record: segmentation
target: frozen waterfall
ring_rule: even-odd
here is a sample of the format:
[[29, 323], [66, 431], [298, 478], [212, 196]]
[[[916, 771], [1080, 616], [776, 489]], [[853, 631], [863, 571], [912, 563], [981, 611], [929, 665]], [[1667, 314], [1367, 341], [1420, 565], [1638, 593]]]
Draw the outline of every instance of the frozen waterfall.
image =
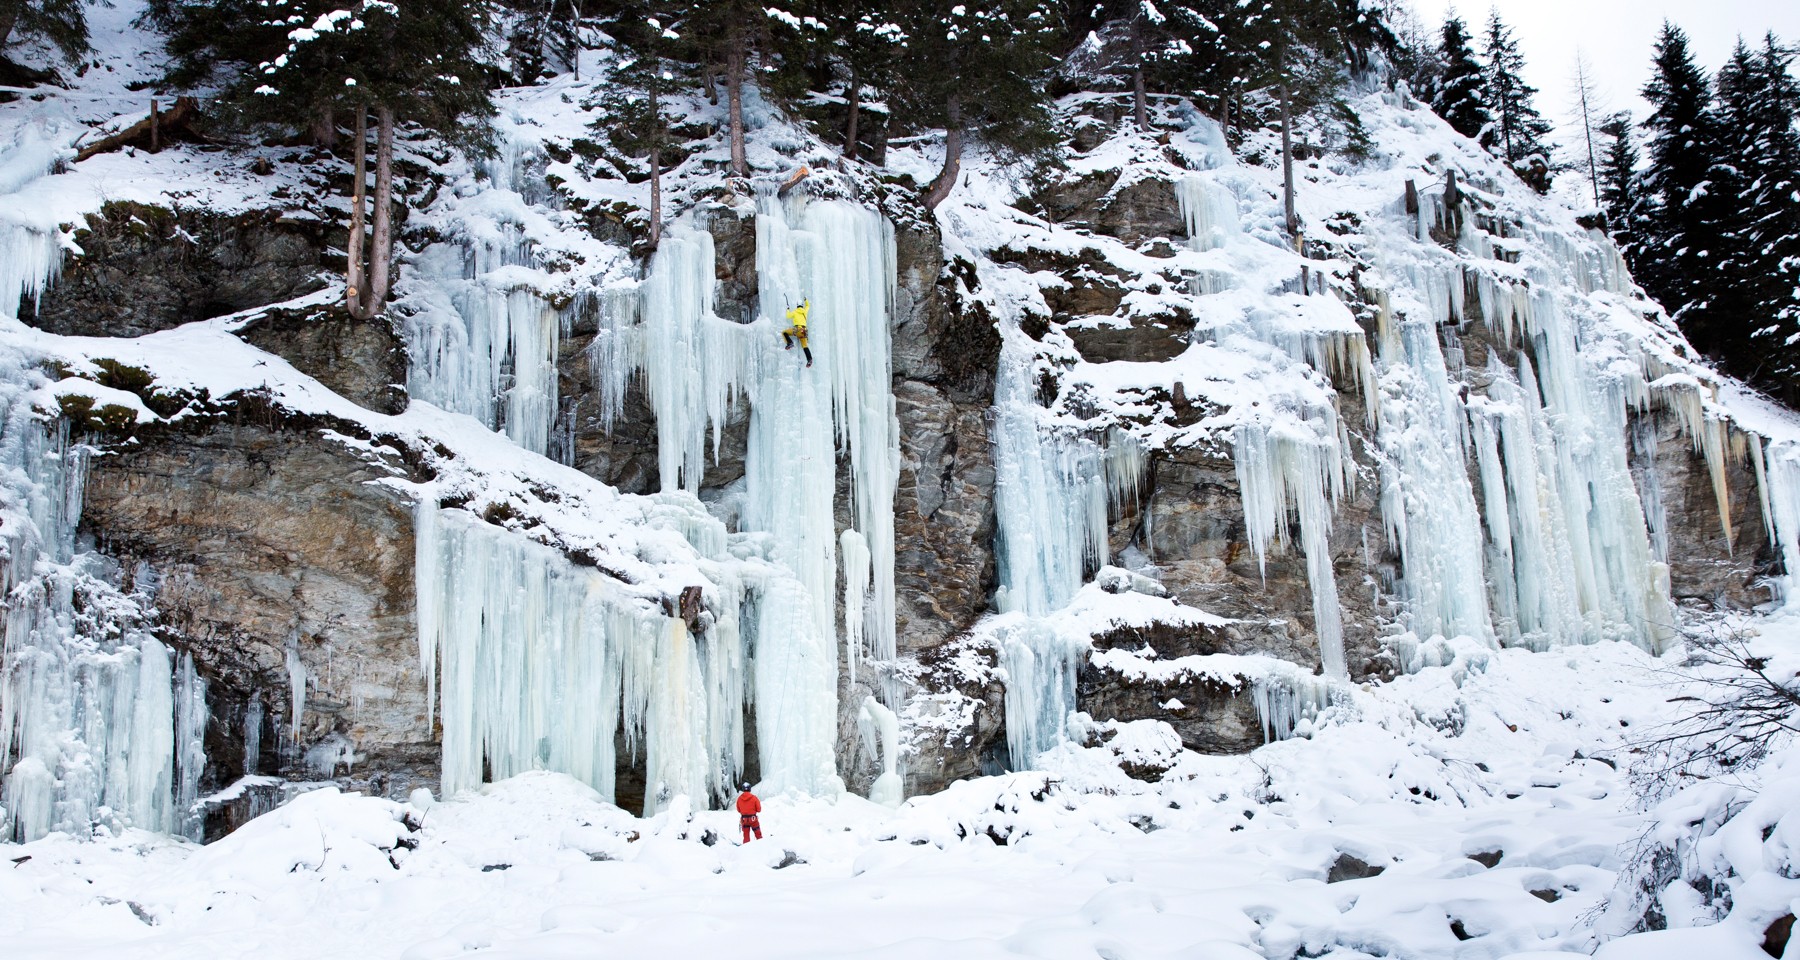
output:
[[557, 363], [561, 341], [568, 331], [571, 310], [552, 301], [559, 298], [558, 277], [548, 271], [533, 232], [542, 213], [531, 205], [549, 201], [540, 179], [525, 174], [535, 155], [510, 128], [495, 159], [483, 166], [490, 184], [459, 203], [456, 235], [417, 253], [403, 288], [408, 308], [399, 312], [410, 358], [407, 387], [410, 395], [450, 411], [470, 415], [534, 453], [547, 454], [558, 408]]
[[33, 840], [57, 829], [83, 835], [94, 829], [133, 826], [199, 838], [200, 821], [193, 809], [204, 764], [205, 686], [190, 654], [175, 655], [150, 630], [150, 596], [121, 591], [122, 573], [116, 563], [76, 542], [88, 450], [60, 430], [52, 435], [32, 406], [28, 391], [41, 380], [24, 357], [5, 357], [4, 423], [0, 423], [0, 498], [6, 555], [0, 573], [7, 606], [0, 670], [0, 839]]

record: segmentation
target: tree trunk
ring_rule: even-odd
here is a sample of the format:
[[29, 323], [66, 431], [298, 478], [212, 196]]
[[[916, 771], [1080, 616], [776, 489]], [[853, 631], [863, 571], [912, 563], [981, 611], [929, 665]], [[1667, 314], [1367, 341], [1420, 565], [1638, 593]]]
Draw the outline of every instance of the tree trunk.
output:
[[858, 150], [860, 99], [860, 87], [856, 76], [853, 71], [850, 81], [846, 138], [843, 156], [846, 160], [856, 161]]
[[659, 246], [661, 234], [661, 213], [662, 201], [660, 152], [663, 134], [660, 111], [660, 99], [653, 89], [650, 93], [650, 106], [652, 113], [652, 132], [650, 148], [651, 184], [649, 247], [653, 251]]
[[1147, 99], [1144, 73], [1141, 63], [1133, 69], [1134, 116], [1137, 128], [1140, 133], [1148, 133], [1150, 129], [1147, 112]]
[[579, 62], [582, 49], [581, 27], [582, 19], [582, 5], [580, 0], [575, 0], [572, 5], [571, 36], [570, 47], [571, 51], [570, 60], [574, 82], [580, 82], [580, 66]]
[[377, 316], [384, 312], [391, 286], [393, 251], [392, 224], [392, 162], [394, 135], [392, 109], [381, 104], [377, 109], [377, 156], [374, 207], [374, 218], [369, 286], [365, 309], [367, 316]]
[[1298, 239], [1299, 234], [1299, 223], [1296, 210], [1293, 163], [1292, 136], [1292, 121], [1288, 86], [1285, 80], [1279, 86], [1284, 197], [1284, 211], [1286, 228], [1290, 238]]
[[353, 166], [354, 176], [351, 217], [347, 247], [346, 307], [353, 317], [363, 317], [362, 296], [364, 285], [364, 245], [366, 194], [366, 150], [367, 114], [366, 107], [357, 108]]
[[314, 116], [310, 125], [309, 137], [314, 145], [329, 151], [335, 151], [339, 141], [335, 118], [335, 111], [332, 105], [326, 103]]
[[651, 187], [649, 239], [649, 248], [654, 251], [659, 245], [661, 233], [661, 209], [662, 203], [660, 146], [654, 145], [650, 149], [651, 179]]
[[151, 149], [152, 153], [160, 152], [160, 144], [159, 113], [156, 98], [152, 97], [150, 101], [150, 111], [149, 115], [150, 125]]
[[962, 121], [959, 95], [952, 93], [946, 103], [946, 126], [945, 155], [942, 170], [930, 186], [924, 198], [924, 204], [929, 209], [935, 210], [948, 196], [954, 187], [960, 175], [960, 160], [963, 147]]
[[728, 41], [727, 58], [727, 85], [731, 174], [737, 177], [747, 177], [747, 163], [744, 138], [745, 134], [742, 109], [742, 88], [746, 57], [739, 35], [734, 31]]

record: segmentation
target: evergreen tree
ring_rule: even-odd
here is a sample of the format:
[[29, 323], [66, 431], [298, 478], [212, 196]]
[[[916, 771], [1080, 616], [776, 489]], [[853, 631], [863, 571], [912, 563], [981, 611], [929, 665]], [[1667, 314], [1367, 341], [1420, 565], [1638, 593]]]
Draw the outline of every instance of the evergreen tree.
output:
[[1483, 145], [1500, 157], [1523, 179], [1540, 193], [1548, 191], [1551, 173], [1548, 146], [1545, 141], [1551, 127], [1536, 110], [1533, 100], [1537, 91], [1523, 81], [1524, 58], [1510, 28], [1505, 25], [1496, 8], [1491, 12], [1485, 39], [1486, 76], [1484, 90], [1484, 102], [1491, 119], [1482, 136]]
[[758, 0], [692, 0], [685, 4], [682, 33], [696, 50], [709, 82], [715, 70], [724, 76], [727, 106], [726, 123], [731, 175], [744, 178], [749, 174], [746, 150], [743, 92], [751, 64], [759, 52], [766, 52], [771, 44], [769, 33], [770, 15]]
[[1708, 78], [1692, 57], [1685, 32], [1665, 21], [1655, 47], [1652, 78], [1642, 92], [1654, 109], [1646, 124], [1649, 163], [1643, 181], [1643, 233], [1633, 248], [1635, 255], [1630, 264], [1637, 279], [1652, 296], [1672, 312], [1696, 347], [1712, 355], [1718, 343], [1704, 316], [1704, 300], [1714, 240], [1706, 195], [1716, 141]]
[[1359, 119], [1340, 96], [1350, 68], [1367, 54], [1366, 46], [1375, 36], [1359, 29], [1369, 15], [1353, 0], [1252, 0], [1243, 7], [1249, 11], [1235, 33], [1242, 43], [1265, 52], [1251, 73], [1251, 85], [1269, 90], [1278, 104], [1282, 146], [1285, 226], [1290, 236], [1297, 241], [1301, 230], [1295, 204], [1293, 133], [1297, 122], [1308, 115], [1322, 116], [1346, 130], [1350, 153], [1367, 150], [1367, 138]]
[[1584, 171], [1589, 182], [1596, 210], [1604, 211], [1601, 195], [1601, 181], [1599, 169], [1600, 146], [1597, 139], [1598, 127], [1597, 114], [1601, 111], [1599, 90], [1590, 65], [1585, 56], [1578, 49], [1571, 79], [1574, 120], [1579, 126], [1582, 138], [1578, 146], [1582, 159], [1577, 165]]
[[845, 105], [843, 135], [845, 160], [859, 160], [864, 140], [872, 142], [874, 163], [885, 163], [887, 111], [868, 111], [865, 105], [883, 100], [891, 89], [905, 50], [903, 30], [893, 22], [892, 0], [811, 0], [803, 5], [791, 5], [785, 10], [771, 10], [770, 16], [779, 24], [773, 31], [773, 49], [783, 57], [784, 77], [812, 73], [811, 84], [790, 92], [799, 93], [822, 87], [828, 94], [841, 97]]
[[648, 244], [653, 251], [660, 242], [662, 230], [662, 179], [665, 152], [672, 146], [665, 106], [670, 96], [691, 85], [690, 67], [676, 56], [685, 41], [681, 31], [687, 6], [679, 0], [637, 0], [606, 25], [610, 31], [632, 55], [613, 72], [611, 85], [603, 100], [608, 117], [595, 123], [628, 153], [641, 153], [647, 162], [651, 187]]
[[1763, 138], [1758, 108], [1760, 82], [1754, 58], [1741, 38], [1728, 61], [1717, 71], [1712, 116], [1715, 134], [1704, 191], [1691, 201], [1704, 219], [1707, 257], [1693, 264], [1706, 270], [1698, 279], [1703, 298], [1687, 306], [1687, 324], [1707, 330], [1711, 350], [1732, 372], [1746, 376], [1756, 373], [1747, 348], [1764, 264], [1753, 233], [1758, 215], [1749, 200], [1754, 186], [1763, 178], [1756, 145]]
[[1087, 33], [1087, 38], [1062, 64], [1063, 77], [1104, 89], [1126, 88], [1131, 94], [1133, 119], [1141, 133], [1150, 130], [1148, 100], [1152, 92], [1194, 93], [1207, 100], [1216, 100], [1222, 90], [1204, 88], [1208, 79], [1218, 79], [1214, 66], [1222, 45], [1219, 27], [1193, 3], [1152, 2], [1148, 0], [1103, 0], [1088, 9], [1088, 16], [1072, 23], [1072, 33]]
[[1036, 154], [1056, 140], [1043, 83], [1053, 58], [1049, 50], [1061, 39], [1057, 5], [1046, 0], [998, 0], [977, 6], [945, 0], [895, 0], [895, 22], [905, 36], [908, 53], [894, 97], [910, 119], [919, 124], [941, 127], [946, 131], [944, 160], [939, 174], [925, 192], [924, 203], [935, 210], [955, 187], [966, 140], [972, 136], [992, 147], [1019, 155]]
[[1408, 4], [1384, 10], [1384, 20], [1396, 39], [1392, 59], [1396, 79], [1405, 81], [1414, 97], [1426, 104], [1435, 104], [1441, 80], [1443, 63], [1439, 56], [1440, 30], [1431, 29]]
[[1600, 186], [1600, 204], [1610, 233], [1629, 260], [1632, 256], [1644, 213], [1638, 183], [1639, 154], [1633, 139], [1633, 124], [1629, 112], [1619, 112], [1606, 119], [1598, 128], [1601, 139], [1598, 178]]
[[51, 44], [70, 62], [76, 61], [89, 50], [89, 35], [82, 0], [0, 0], [0, 61], [4, 60], [8, 47], [31, 40], [42, 40]]
[[1486, 86], [1486, 71], [1471, 48], [1466, 24], [1453, 13], [1444, 23], [1438, 48], [1439, 80], [1431, 104], [1436, 113], [1461, 135], [1477, 139], [1489, 125], [1490, 117], [1483, 93]]
[[1755, 284], [1752, 311], [1758, 328], [1752, 331], [1753, 342], [1767, 346], [1754, 352], [1769, 355], [1768, 379], [1791, 404], [1800, 399], [1800, 127], [1800, 87], [1791, 71], [1796, 53], [1768, 33], [1752, 64], [1754, 92], [1750, 110], [1757, 130], [1750, 143], [1748, 160], [1756, 174], [1744, 207], [1752, 212], [1748, 244], [1757, 261], [1757, 272], [1748, 279]]
[[[360, 0], [352, 6], [280, 14], [307, 5], [295, 0], [269, 0], [276, 13], [263, 24], [266, 29], [285, 30], [289, 41], [285, 52], [258, 65], [251, 78], [260, 81], [252, 92], [288, 116], [351, 114], [354, 118], [354, 171], [348, 257], [346, 305], [353, 316], [368, 318], [384, 311], [392, 279], [393, 150], [397, 123], [412, 123], [442, 134], [472, 139], [467, 121], [483, 121], [493, 113], [492, 102], [476, 54], [489, 23], [486, 0], [447, 0], [399, 5], [378, 0]], [[367, 196], [367, 122], [370, 111], [376, 118], [376, 165], [373, 198]], [[372, 198], [372, 219], [366, 208]]]

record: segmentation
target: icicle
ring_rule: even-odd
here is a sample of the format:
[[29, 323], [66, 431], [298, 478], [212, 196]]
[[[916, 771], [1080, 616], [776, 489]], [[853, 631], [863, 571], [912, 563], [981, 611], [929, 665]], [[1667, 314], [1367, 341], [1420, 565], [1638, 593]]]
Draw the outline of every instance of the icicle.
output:
[[1037, 618], [1065, 606], [1082, 584], [1087, 569], [1104, 561], [1108, 552], [1107, 517], [1108, 486], [1101, 447], [1086, 437], [1043, 423], [1045, 411], [1037, 405], [1029, 347], [1020, 339], [1009, 338], [1002, 350], [991, 433], [995, 449], [995, 494], [998, 529], [996, 552], [1001, 580], [995, 603], [1002, 613], [1018, 611]]
[[[751, 376], [752, 341], [750, 329], [719, 318], [714, 314], [714, 245], [710, 232], [680, 223], [664, 236], [640, 289], [641, 341], [636, 345], [646, 391], [657, 420], [659, 468], [663, 490], [699, 491], [702, 479], [709, 424], [715, 457], [731, 403]], [[609, 364], [609, 390], [622, 394], [618, 361]]]
[[1000, 652], [1000, 664], [1006, 675], [1005, 694], [1006, 727], [1011, 766], [1014, 770], [1032, 769], [1041, 753], [1066, 740], [1067, 718], [1075, 706], [1077, 676], [1089, 650], [1088, 638], [1065, 635], [1042, 620], [1020, 618], [996, 631]]
[[1781, 582], [1782, 600], [1790, 600], [1799, 594], [1797, 587], [1800, 583], [1800, 445], [1792, 441], [1780, 440], [1770, 442], [1766, 456], [1767, 486], [1773, 524], [1786, 575]]
[[1233, 438], [1233, 459], [1242, 499], [1248, 537], [1261, 571], [1265, 565], [1270, 543], [1285, 547], [1288, 541], [1288, 519], [1290, 508], [1298, 514], [1323, 672], [1330, 677], [1347, 678], [1341, 611], [1329, 547], [1329, 532], [1335, 505], [1345, 488], [1347, 472], [1333, 429], [1325, 441], [1318, 434], [1276, 433], [1265, 423], [1249, 422], [1238, 425]]
[[203, 837], [204, 818], [199, 810], [199, 788], [206, 762], [204, 740], [209, 713], [205, 698], [207, 684], [197, 673], [192, 653], [181, 654], [175, 689], [175, 802], [172, 826], [187, 839], [199, 842]]
[[1201, 252], [1217, 249], [1225, 245], [1229, 238], [1241, 232], [1239, 212], [1235, 196], [1227, 189], [1205, 176], [1189, 174], [1176, 181], [1175, 187], [1178, 205], [1188, 233], [1190, 249]]
[[863, 648], [865, 603], [871, 581], [871, 558], [867, 543], [860, 533], [852, 529], [847, 529], [839, 536], [844, 570], [845, 646], [849, 683], [854, 684], [857, 678], [857, 661]]
[[[792, 625], [794, 582], [763, 564], [732, 565], [720, 526], [691, 497], [663, 499], [653, 522], [686, 529], [697, 542], [717, 545], [705, 632], [698, 634], [598, 571], [573, 565], [557, 551], [454, 510], [436, 510], [436, 518], [419, 521], [416, 549], [436, 554], [435, 560], [418, 559], [418, 568], [436, 575], [418, 583], [422, 651], [434, 650], [441, 671], [442, 787], [446, 796], [480, 784], [485, 769], [495, 780], [535, 768], [563, 771], [612, 796], [619, 759], [613, 744], [621, 739], [633, 757], [642, 749], [648, 781], [645, 811], [653, 812], [680, 795], [700, 805], [727, 794], [744, 766], [744, 714], [748, 691], [807, 682], [802, 671], [780, 657], [776, 638]], [[788, 675], [749, 683], [748, 650], [758, 635], [772, 638], [758, 649], [758, 672], [767, 658]], [[765, 780], [784, 731], [762, 728]], [[746, 631], [738, 615], [742, 607], [766, 610], [758, 629]], [[769, 694], [759, 710], [786, 724], [779, 696]], [[753, 582], [739, 577], [738, 569], [760, 571]], [[691, 517], [684, 521], [673, 517], [684, 503]]]
[[893, 711], [880, 703], [874, 696], [865, 697], [859, 712], [859, 728], [865, 747], [871, 755], [879, 757], [882, 772], [870, 787], [869, 800], [891, 807], [898, 807], [904, 799], [904, 787], [898, 770], [899, 726], [897, 717]]
[[261, 747], [262, 729], [265, 718], [265, 711], [261, 691], [253, 691], [246, 707], [242, 733], [244, 746], [244, 760], [243, 775], [248, 776], [255, 776], [259, 774], [261, 765]]
[[1251, 694], [1266, 743], [1293, 738], [1299, 730], [1303, 721], [1309, 721], [1330, 705], [1332, 682], [1330, 678], [1314, 676], [1285, 663], [1251, 682]]
[[296, 747], [300, 746], [302, 724], [305, 708], [307, 681], [307, 670], [300, 656], [298, 627], [290, 631], [285, 648], [285, 668], [289, 678], [290, 696], [290, 738]]

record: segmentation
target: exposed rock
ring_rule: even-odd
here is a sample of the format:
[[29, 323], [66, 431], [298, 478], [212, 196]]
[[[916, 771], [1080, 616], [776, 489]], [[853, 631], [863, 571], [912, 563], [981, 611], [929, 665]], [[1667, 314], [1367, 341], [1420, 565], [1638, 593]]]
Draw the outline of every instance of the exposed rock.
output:
[[1004, 688], [997, 671], [998, 651], [965, 637], [929, 649], [917, 657], [921, 668], [914, 693], [908, 699], [903, 725], [910, 738], [902, 770], [907, 795], [936, 792], [954, 781], [1005, 771]]
[[1757, 480], [1746, 457], [1727, 456], [1726, 480], [1729, 493], [1731, 541], [1727, 541], [1708, 465], [1681, 430], [1673, 412], [1658, 408], [1634, 419], [1633, 472], [1648, 514], [1660, 513], [1669, 549], [1671, 597], [1678, 602], [1714, 608], [1745, 609], [1772, 599], [1762, 579], [1779, 569], [1779, 561], [1763, 522]]
[[[1235, 468], [1226, 450], [1197, 447], [1155, 456], [1142, 506], [1129, 508], [1112, 526], [1115, 553], [1134, 542], [1152, 559], [1158, 579], [1179, 601], [1244, 623], [1224, 636], [1215, 652], [1270, 655], [1316, 669], [1320, 657], [1313, 623], [1311, 587], [1297, 532], [1285, 552], [1274, 544], [1260, 566], [1249, 541]], [[1353, 677], [1376, 671], [1381, 611], [1376, 609], [1364, 581], [1374, 573], [1366, 569], [1362, 544], [1382, 542], [1374, 482], [1363, 482], [1352, 497], [1339, 504], [1330, 542], [1343, 614], [1347, 660]], [[1143, 512], [1149, 511], [1147, 543]], [[1159, 649], [1166, 656], [1182, 655]]]
[[1097, 234], [1115, 237], [1131, 244], [1153, 239], [1185, 237], [1186, 227], [1181, 218], [1173, 184], [1168, 181], [1149, 177], [1125, 180], [1117, 171], [1106, 171], [1083, 178], [1057, 183], [1033, 195], [1047, 218], [1064, 226], [1087, 229]]
[[385, 316], [366, 321], [353, 318], [339, 305], [302, 310], [273, 309], [259, 316], [237, 332], [250, 344], [284, 359], [345, 398], [377, 413], [398, 414], [406, 408], [407, 359], [404, 344], [389, 318]]
[[[1180, 674], [1167, 679], [1125, 675], [1090, 661], [1084, 664], [1077, 681], [1077, 708], [1099, 721], [1160, 720], [1172, 726], [1185, 748], [1204, 754], [1243, 754], [1265, 744], [1261, 722], [1248, 691], [1248, 682], [1240, 678], [1236, 687], [1211, 676]], [[1094, 638], [1095, 650], [1151, 648], [1161, 659], [1220, 652], [1233, 642], [1229, 636], [1233, 628], [1158, 626], [1146, 629], [1122, 629]]]
[[1129, 361], [1144, 362], [1160, 362], [1172, 359], [1188, 349], [1193, 325], [1192, 316], [1158, 315], [1128, 318], [1105, 318], [1063, 327], [1084, 359], [1093, 362]]
[[291, 299], [325, 287], [326, 230], [317, 221], [288, 219], [280, 209], [230, 215], [195, 209], [170, 209], [114, 201], [89, 218], [86, 226], [74, 235], [83, 255], [66, 259], [61, 276], [34, 311], [28, 302], [21, 315], [28, 323], [56, 334], [133, 337], [191, 322]]
[[1341, 852], [1328, 869], [1326, 881], [1328, 884], [1377, 876], [1385, 872], [1385, 866], [1370, 864], [1351, 854]]
[[[192, 651], [209, 684], [208, 781], [216, 786], [245, 773], [244, 715], [253, 696], [266, 708], [260, 770], [303, 780], [341, 771], [342, 750], [332, 749], [323, 770], [309, 770], [305, 750], [334, 736], [354, 753], [350, 776], [374, 775], [373, 789], [398, 795], [436, 774], [439, 749], [425, 723], [426, 706], [414, 628], [412, 509], [396, 491], [372, 482], [392, 474], [313, 431], [245, 420], [128, 444], [94, 461], [86, 489], [82, 528], [131, 570], [139, 561], [155, 572], [162, 625], [176, 643]], [[306, 671], [307, 698], [297, 737], [292, 735], [288, 656], [291, 643]]]
[[994, 468], [986, 423], [979, 408], [955, 404], [933, 385], [905, 380], [895, 387], [897, 413], [901, 429], [901, 470], [895, 505], [897, 620], [901, 651], [916, 651], [941, 643], [967, 628], [986, 611], [998, 575], [991, 546], [995, 530], [993, 506]]

